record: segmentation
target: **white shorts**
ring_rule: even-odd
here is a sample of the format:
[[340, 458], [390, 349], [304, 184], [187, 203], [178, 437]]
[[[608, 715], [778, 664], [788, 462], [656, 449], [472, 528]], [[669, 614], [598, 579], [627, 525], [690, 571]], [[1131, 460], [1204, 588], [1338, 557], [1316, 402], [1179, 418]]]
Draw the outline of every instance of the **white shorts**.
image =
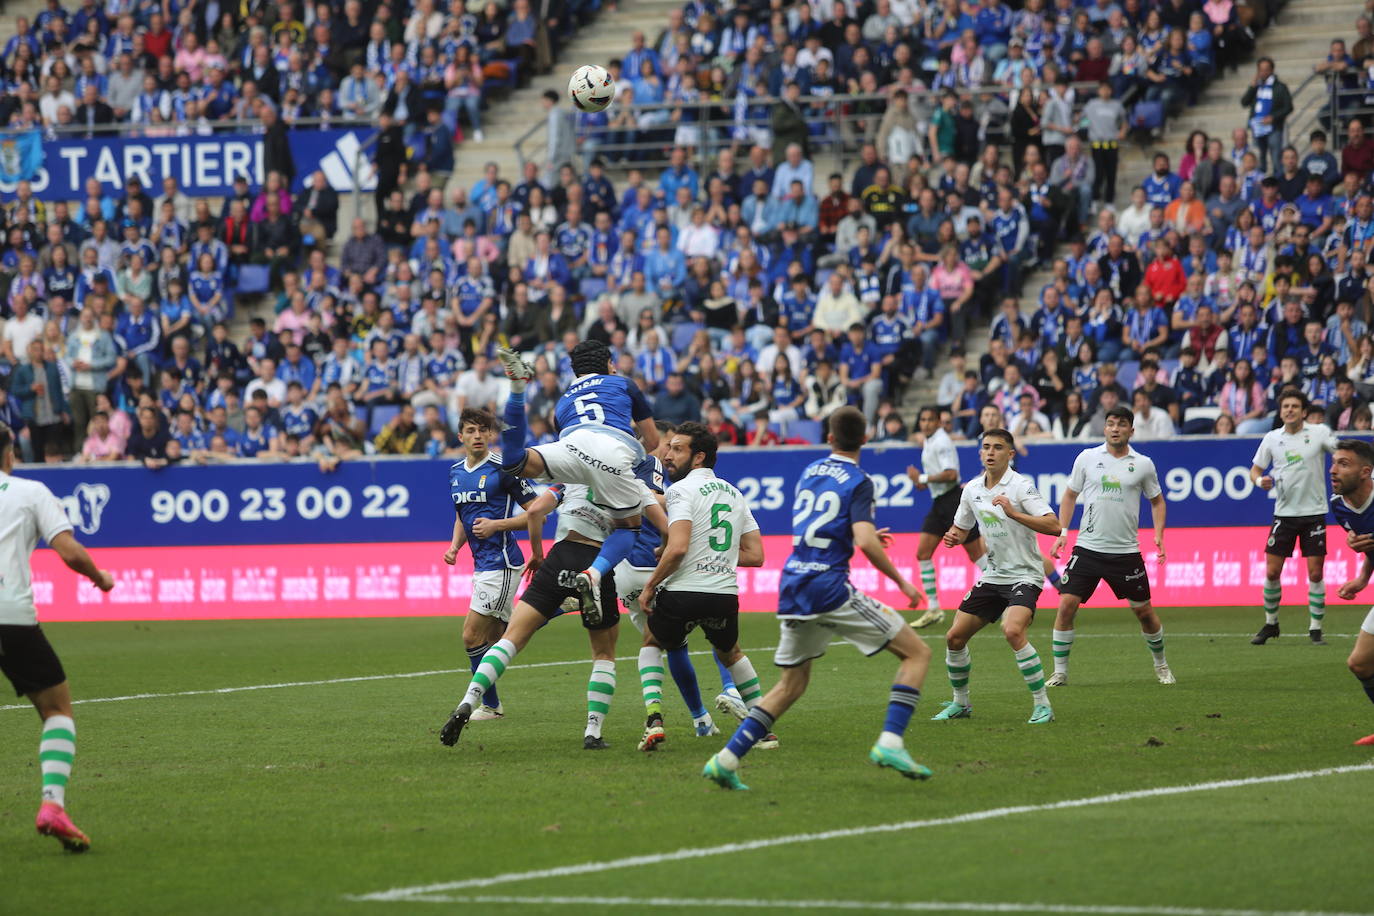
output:
[[630, 565], [628, 561], [622, 561], [614, 570], [616, 590], [635, 628], [642, 634], [646, 632], [647, 624], [647, 617], [640, 604], [639, 597], [652, 574], [653, 569], [641, 569]]
[[640, 514], [648, 487], [634, 475], [634, 468], [643, 456], [627, 442], [612, 434], [589, 429], [576, 429], [557, 442], [536, 446], [531, 449], [539, 453], [547, 469], [544, 479], [554, 482], [586, 485], [592, 490], [596, 504], [617, 520]]
[[1374, 608], [1371, 608], [1363, 622], [1360, 629], [1365, 633], [1374, 636]]
[[883, 650], [905, 625], [905, 621], [899, 614], [879, 601], [851, 588], [849, 599], [837, 608], [826, 613], [804, 617], [781, 618], [780, 640], [774, 656], [774, 664], [780, 667], [793, 667], [824, 655], [829, 644], [837, 637], [845, 640], [869, 657]]
[[478, 571], [473, 574], [470, 610], [474, 613], [508, 622], [510, 618], [515, 604], [516, 592], [525, 568], [521, 567], [490, 571]]

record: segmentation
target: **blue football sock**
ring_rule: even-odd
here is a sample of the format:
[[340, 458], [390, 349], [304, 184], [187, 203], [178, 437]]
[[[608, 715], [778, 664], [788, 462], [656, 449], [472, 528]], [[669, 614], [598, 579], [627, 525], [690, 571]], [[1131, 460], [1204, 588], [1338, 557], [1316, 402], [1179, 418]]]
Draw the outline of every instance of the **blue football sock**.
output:
[[692, 717], [699, 718], [707, 714], [702, 700], [694, 666], [690, 658], [688, 646], [684, 644], [678, 648], [667, 651], [669, 671]]
[[729, 692], [733, 690], [738, 690], [729, 669], [720, 660], [718, 656], [713, 652], [712, 656], [717, 665], [720, 674], [722, 686], [722, 692]]
[[[490, 648], [489, 644], [467, 649], [471, 670], [475, 673], [480, 665], [485, 654]], [[483, 703], [493, 708], [499, 707], [499, 698], [494, 683], [491, 688], [483, 694]]]
[[741, 723], [725, 748], [737, 758], [742, 758], [759, 741], [769, 734], [774, 723], [774, 718], [760, 707], [755, 706]]
[[606, 538], [596, 559], [592, 565], [602, 576], [607, 575], [622, 561], [628, 557], [640, 532], [639, 526], [632, 528], [617, 528]]
[[511, 392], [504, 407], [503, 416], [506, 426], [501, 435], [503, 468], [516, 469], [522, 466], [526, 457], [526, 442], [528, 431], [528, 422], [526, 413], [524, 392]]
[[890, 699], [882, 731], [899, 736], [903, 735], [916, 708], [921, 695], [919, 689], [900, 684], [894, 684], [891, 689]]

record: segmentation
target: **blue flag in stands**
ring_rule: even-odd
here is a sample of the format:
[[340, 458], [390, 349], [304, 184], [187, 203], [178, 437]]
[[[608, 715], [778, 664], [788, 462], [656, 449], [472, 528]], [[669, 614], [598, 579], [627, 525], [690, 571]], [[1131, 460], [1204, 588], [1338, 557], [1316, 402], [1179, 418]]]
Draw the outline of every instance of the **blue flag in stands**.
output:
[[44, 153], [40, 133], [36, 128], [25, 131], [0, 135], [0, 182], [11, 184], [21, 180], [29, 180], [36, 176], [44, 162]]

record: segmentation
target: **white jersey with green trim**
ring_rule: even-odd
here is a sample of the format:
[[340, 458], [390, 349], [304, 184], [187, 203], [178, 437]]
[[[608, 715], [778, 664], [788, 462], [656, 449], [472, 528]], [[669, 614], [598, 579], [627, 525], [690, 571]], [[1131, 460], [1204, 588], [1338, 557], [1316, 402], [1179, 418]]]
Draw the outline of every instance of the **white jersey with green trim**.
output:
[[1325, 516], [1327, 509], [1327, 487], [1324, 453], [1335, 451], [1338, 436], [1325, 424], [1305, 424], [1295, 433], [1288, 433], [1285, 427], [1272, 430], [1264, 436], [1251, 463], [1263, 470], [1274, 479], [1275, 517], [1298, 517]]
[[30, 558], [40, 539], [50, 544], [53, 538], [73, 528], [66, 512], [55, 496], [41, 482], [10, 476], [0, 471], [0, 625], [34, 626], [38, 622], [32, 587]]
[[1129, 447], [1124, 456], [1116, 458], [1105, 444], [1084, 450], [1075, 459], [1068, 487], [1077, 492], [1083, 513], [1076, 544], [1086, 549], [1109, 554], [1134, 554], [1140, 551], [1138, 535], [1141, 496], [1152, 500], [1162, 493], [1155, 467], [1151, 459]]
[[959, 487], [960, 483], [957, 449], [947, 432], [942, 427], [926, 438], [921, 454], [922, 470], [929, 478], [952, 468], [957, 476], [953, 482], [941, 482], [929, 481], [928, 486], [932, 498], [937, 498], [950, 491]]
[[979, 475], [964, 485], [954, 523], [959, 529], [970, 530], [976, 522], [984, 539], [987, 551], [987, 565], [979, 581], [999, 585], [1011, 585], [1021, 583], [1044, 583], [1044, 569], [1036, 531], [1006, 517], [1003, 509], [992, 502], [998, 495], [1005, 495], [1016, 511], [1035, 517], [1052, 514], [1052, 509], [1028, 477], [1008, 468], [996, 484], [988, 487], [986, 473]]
[[667, 489], [666, 497], [669, 528], [681, 521], [691, 521], [692, 529], [687, 552], [677, 570], [665, 580], [663, 588], [672, 591], [703, 592], [738, 595], [737, 571], [740, 540], [745, 534], [759, 529], [743, 494], [730, 483], [717, 477], [710, 468], [696, 468]]

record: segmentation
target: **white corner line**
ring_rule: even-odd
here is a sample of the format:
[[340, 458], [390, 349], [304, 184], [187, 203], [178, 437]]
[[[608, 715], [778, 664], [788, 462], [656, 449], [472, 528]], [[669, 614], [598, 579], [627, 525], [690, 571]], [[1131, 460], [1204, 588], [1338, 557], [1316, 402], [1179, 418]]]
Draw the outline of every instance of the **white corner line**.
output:
[[598, 896], [426, 895], [405, 898], [407, 902], [455, 903], [477, 905], [552, 905], [711, 908], [727, 910], [750, 909], [775, 909], [846, 910], [900, 912], [1035, 913], [1077, 916], [1256, 916], [1374, 916], [1368, 913], [1187, 907], [1003, 902], [808, 900], [743, 898], [699, 898]]
[[714, 846], [682, 848], [672, 852], [642, 855], [520, 872], [509, 872], [492, 876], [397, 888], [344, 898], [359, 902], [391, 902], [471, 888], [482, 888], [525, 881], [600, 873], [614, 870], [717, 856], [790, 845], [985, 821], [1026, 814], [1121, 803], [1143, 799], [1304, 780], [1348, 773], [1374, 771], [1374, 762], [1263, 776], [1127, 791], [1041, 804], [992, 808], [951, 816], [771, 837]]

